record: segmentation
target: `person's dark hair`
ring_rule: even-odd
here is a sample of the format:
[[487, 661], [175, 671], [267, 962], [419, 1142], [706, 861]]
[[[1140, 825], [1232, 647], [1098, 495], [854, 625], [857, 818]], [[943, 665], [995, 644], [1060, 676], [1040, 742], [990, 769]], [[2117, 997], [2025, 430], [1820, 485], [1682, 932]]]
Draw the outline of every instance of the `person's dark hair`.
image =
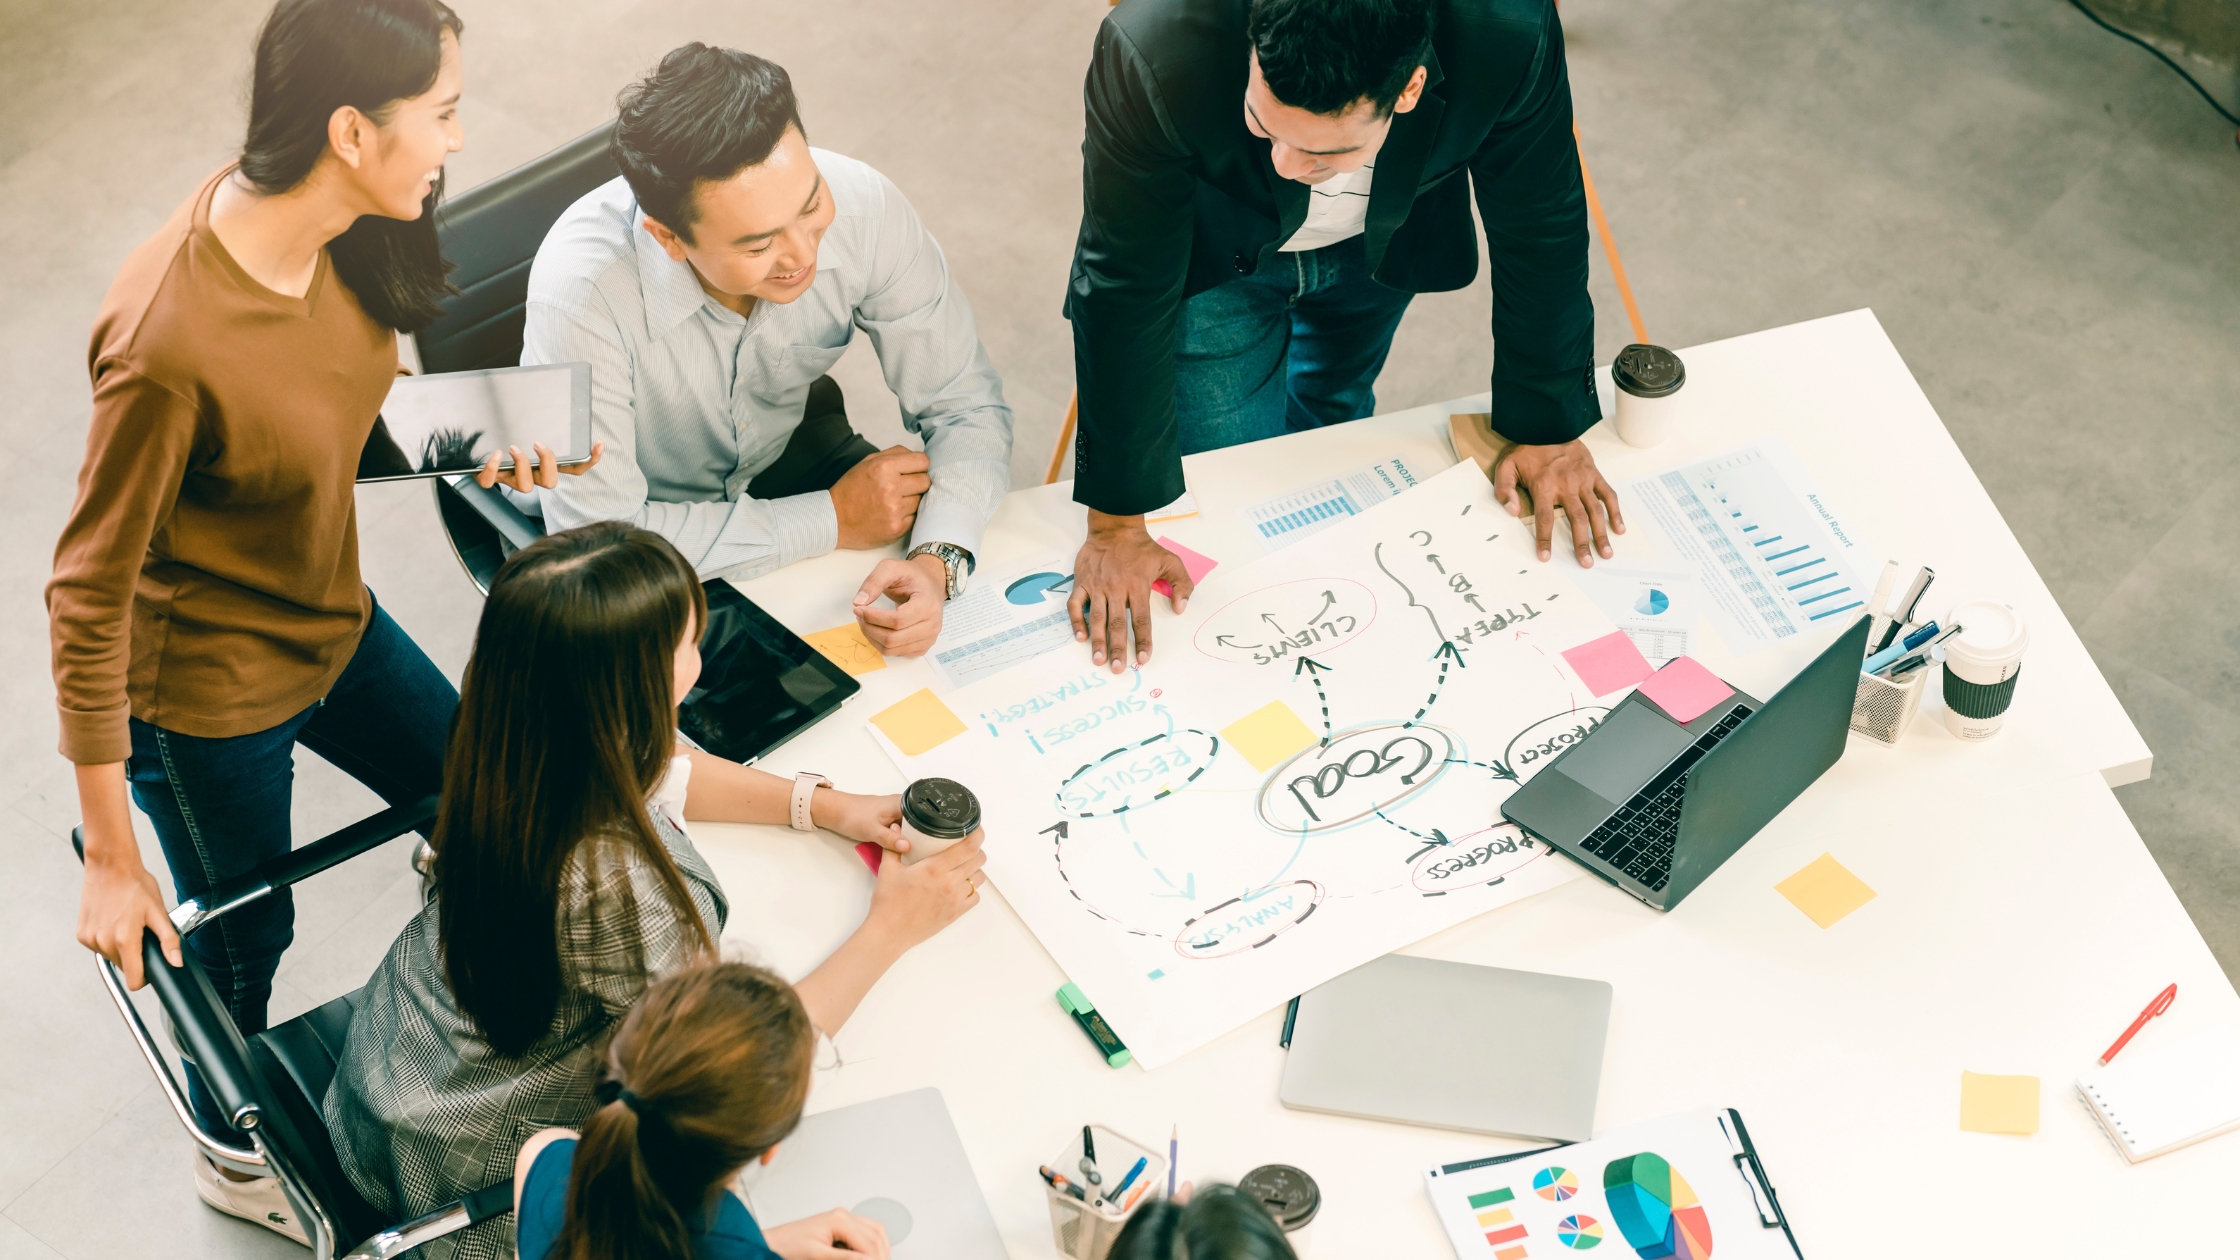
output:
[[1280, 1227], [1260, 1204], [1229, 1185], [1200, 1186], [1183, 1207], [1163, 1199], [1146, 1203], [1133, 1214], [1114, 1241], [1108, 1260], [1296, 1260], [1295, 1253]]
[[1388, 115], [1418, 67], [1427, 63], [1434, 22], [1433, 0], [1254, 0], [1246, 28], [1264, 80], [1279, 102], [1320, 115], [1340, 115], [1367, 97], [1380, 117]]
[[[498, 569], [481, 616], [446, 751], [443, 792], [433, 834], [440, 948], [449, 984], [460, 1008], [499, 1054], [520, 1055], [549, 1030], [561, 992], [558, 909], [560, 885], [572, 857], [591, 864], [634, 856], [657, 872], [671, 912], [712, 951], [712, 938], [648, 813], [647, 797], [667, 771], [675, 746], [674, 653], [707, 620], [705, 595], [691, 566], [662, 536], [621, 522], [600, 522], [547, 536], [516, 552]], [[657, 912], [632, 904], [624, 913]]]
[[627, 1016], [610, 1045], [606, 1075], [597, 1093], [601, 1105], [587, 1118], [573, 1159], [563, 1226], [550, 1253], [554, 1260], [689, 1260], [694, 1227], [704, 1225], [721, 1189], [737, 1171], [783, 1140], [797, 1124], [808, 1092], [815, 1033], [792, 986], [767, 970], [726, 962], [675, 974], [652, 985]]
[[805, 134], [790, 78], [780, 65], [748, 53], [694, 42], [668, 52], [652, 72], [623, 91], [618, 98], [618, 121], [609, 147], [612, 154], [644, 212], [691, 244], [697, 218], [696, 185], [701, 181], [720, 182], [766, 160], [790, 127]]
[[[301, 185], [327, 150], [329, 121], [336, 109], [351, 105], [378, 125], [387, 121], [399, 101], [424, 94], [434, 85], [441, 63], [441, 34], [463, 32], [462, 20], [440, 0], [279, 0], [262, 28], [256, 45], [247, 133], [239, 159], [240, 172], [261, 194], [276, 195]], [[440, 315], [439, 298], [453, 292], [437, 238], [433, 213], [442, 193], [440, 180], [411, 222], [367, 214], [327, 245], [334, 271], [372, 318], [403, 333], [418, 331]]]

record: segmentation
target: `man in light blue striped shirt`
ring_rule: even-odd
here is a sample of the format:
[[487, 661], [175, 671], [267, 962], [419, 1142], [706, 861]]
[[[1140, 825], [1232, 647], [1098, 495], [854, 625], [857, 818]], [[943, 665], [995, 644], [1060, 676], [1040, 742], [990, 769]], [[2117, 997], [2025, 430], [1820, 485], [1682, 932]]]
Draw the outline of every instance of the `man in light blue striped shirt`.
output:
[[[694, 43], [676, 50], [624, 96], [613, 149], [624, 176], [585, 196], [558, 219], [530, 272], [523, 363], [590, 362], [594, 436], [607, 445], [599, 466], [544, 495], [547, 524], [556, 530], [598, 519], [626, 519], [668, 537], [705, 577], [753, 577], [834, 548], [875, 549], [910, 534], [908, 558], [877, 563], [854, 600], [864, 633], [887, 654], [916, 655], [933, 644], [944, 600], [962, 591], [985, 525], [1006, 492], [1013, 419], [966, 302], [938, 247], [898, 188], [867, 164], [807, 145], [786, 72], [762, 58]], [[905, 420], [927, 449], [876, 451], [848, 426], [837, 388], [825, 375], [860, 329], [869, 335]]]

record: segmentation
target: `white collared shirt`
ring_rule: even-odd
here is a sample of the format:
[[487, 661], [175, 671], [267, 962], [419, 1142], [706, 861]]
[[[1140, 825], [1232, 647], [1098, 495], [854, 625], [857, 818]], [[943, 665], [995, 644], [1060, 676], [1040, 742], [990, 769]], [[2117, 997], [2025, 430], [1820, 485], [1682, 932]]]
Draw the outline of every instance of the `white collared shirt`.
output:
[[1365, 216], [1369, 201], [1375, 163], [1371, 162], [1353, 172], [1334, 176], [1320, 184], [1311, 186], [1308, 213], [1300, 228], [1280, 248], [1280, 252], [1302, 252], [1324, 247], [1360, 234], [1365, 230]]
[[1008, 490], [1013, 419], [966, 302], [939, 248], [897, 187], [864, 162], [811, 148], [835, 208], [809, 289], [791, 303], [758, 301], [746, 318], [708, 298], [688, 263], [671, 259], [643, 227], [635, 197], [620, 177], [579, 200], [557, 221], [535, 258], [529, 281], [522, 363], [590, 362], [593, 436], [607, 445], [599, 466], [542, 494], [548, 527], [557, 530], [599, 519], [626, 519], [669, 538], [704, 577], [753, 577], [837, 546], [837, 520], [827, 491], [762, 501], [746, 495], [748, 481], [777, 460], [800, 421], [810, 385], [839, 360], [858, 328], [870, 336], [907, 428], [925, 440], [933, 477], [912, 529], [914, 542], [944, 541], [977, 552], [984, 526]]

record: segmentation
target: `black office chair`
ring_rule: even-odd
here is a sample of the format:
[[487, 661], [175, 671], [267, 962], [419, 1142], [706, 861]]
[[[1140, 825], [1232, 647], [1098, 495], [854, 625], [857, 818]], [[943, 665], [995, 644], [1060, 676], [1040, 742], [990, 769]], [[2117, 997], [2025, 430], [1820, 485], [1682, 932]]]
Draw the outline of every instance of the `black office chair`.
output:
[[[607, 148], [615, 125], [610, 122], [528, 163], [446, 201], [437, 212], [438, 233], [445, 256], [457, 265], [452, 279], [461, 293], [443, 301], [444, 314], [413, 338], [425, 373], [518, 366], [522, 349], [528, 275], [535, 255], [548, 231], [572, 203], [620, 174]], [[518, 510], [500, 491], [477, 486], [470, 475], [433, 478], [434, 492], [447, 537], [464, 570], [484, 594], [504, 558], [543, 534], [542, 522]]]
[[[170, 967], [152, 931], [143, 940], [143, 966], [186, 1057], [194, 1062], [210, 1092], [250, 1146], [239, 1147], [206, 1134], [127, 991], [121, 971], [105, 958], [95, 958], [102, 980], [175, 1114], [204, 1153], [227, 1166], [277, 1176], [312, 1241], [313, 1260], [382, 1260], [513, 1210], [510, 1177], [409, 1222], [392, 1224], [359, 1197], [341, 1168], [322, 1118], [322, 1104], [355, 1010], [357, 994], [347, 995], [245, 1041], [192, 950], [182, 950], [184, 967]], [[170, 916], [182, 939], [224, 915], [428, 824], [435, 815], [437, 797], [385, 810], [263, 864], [249, 874], [181, 903]], [[72, 835], [82, 861], [83, 828]]]

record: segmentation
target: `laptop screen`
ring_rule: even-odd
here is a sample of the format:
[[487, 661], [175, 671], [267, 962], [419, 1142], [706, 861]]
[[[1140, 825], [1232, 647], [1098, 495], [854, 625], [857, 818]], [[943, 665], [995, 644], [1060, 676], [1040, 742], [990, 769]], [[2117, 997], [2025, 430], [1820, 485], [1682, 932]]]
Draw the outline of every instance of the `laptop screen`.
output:
[[1623, 804], [1660, 772], [1693, 741], [1687, 731], [1648, 704], [1631, 698], [1617, 707], [1593, 733], [1592, 737], [1575, 746], [1552, 770], [1574, 781], [1614, 806]]

